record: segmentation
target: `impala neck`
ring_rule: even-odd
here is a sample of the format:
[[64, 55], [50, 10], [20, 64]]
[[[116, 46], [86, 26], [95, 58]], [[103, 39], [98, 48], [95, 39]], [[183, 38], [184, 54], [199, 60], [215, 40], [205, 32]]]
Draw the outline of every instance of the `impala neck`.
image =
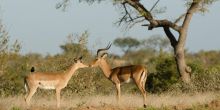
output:
[[106, 60], [102, 60], [100, 63], [102, 64], [99, 65], [103, 72], [106, 77], [109, 78], [109, 77], [111, 73], [111, 68], [109, 64], [108, 64]]
[[78, 68], [78, 67], [74, 65], [66, 72], [65, 76], [65, 80], [66, 78], [67, 82], [71, 79], [72, 76]]

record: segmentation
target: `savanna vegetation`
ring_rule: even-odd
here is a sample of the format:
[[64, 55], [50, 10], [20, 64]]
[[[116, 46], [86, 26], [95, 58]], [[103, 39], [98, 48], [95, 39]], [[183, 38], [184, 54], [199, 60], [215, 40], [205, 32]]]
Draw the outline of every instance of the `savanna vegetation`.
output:
[[[130, 28], [137, 24], [148, 27], [148, 31], [157, 28], [162, 28], [166, 36], [160, 35], [148, 36], [144, 39], [139, 39], [135, 36], [127, 36], [119, 37], [112, 41], [113, 45], [121, 49], [122, 54], [113, 53], [110, 48], [107, 60], [114, 67], [133, 64], [140, 64], [145, 66], [148, 71], [148, 76], [145, 88], [148, 92], [147, 97], [147, 103], [149, 104], [147, 108], [142, 108], [142, 100], [138, 88], [133, 84], [126, 84], [122, 86], [122, 102], [119, 107], [116, 103], [114, 85], [102, 74], [101, 68], [86, 68], [78, 70], [73, 76], [69, 82], [66, 88], [62, 90], [61, 101], [61, 109], [76, 110], [97, 110], [95, 109], [104, 110], [131, 110], [136, 109], [141, 110], [145, 109], [150, 110], [211, 110], [220, 109], [220, 50], [213, 50], [207, 51], [201, 50], [197, 52], [189, 52], [184, 48], [186, 40], [188, 28], [193, 14], [197, 12], [205, 12], [207, 6], [212, 4], [217, 0], [188, 0], [184, 1], [186, 8], [186, 12], [177, 17], [175, 21], [171, 21], [167, 19], [159, 19], [155, 17], [158, 13], [163, 13], [165, 10], [155, 7], [160, 0], [158, 0], [149, 11], [140, 0], [112, 0], [113, 5], [121, 7], [118, 9], [122, 12], [122, 16], [116, 24], [124, 24]], [[24, 77], [30, 73], [30, 69], [34, 66], [37, 71], [48, 71], [52, 72], [59, 71], [66, 71], [74, 62], [75, 57], [83, 56], [83, 63], [87, 64], [96, 58], [96, 52], [91, 51], [88, 45], [88, 39], [89, 35], [87, 31], [76, 36], [71, 35], [67, 35], [67, 39], [65, 43], [59, 46], [62, 52], [54, 55], [44, 55], [36, 53], [21, 54], [22, 44], [17, 41], [11, 41], [7, 31], [1, 21], [0, 23], [0, 109], [20, 110], [27, 109], [24, 103], [24, 96], [25, 92], [24, 85]], [[41, 109], [46, 110], [55, 109], [55, 91], [41, 90], [39, 88], [33, 99], [30, 109], [36, 110]], [[71, 0], [65, 0], [57, 4], [57, 8], [66, 7]], [[100, 2], [105, 0], [78, 0], [89, 3]], [[173, 34], [175, 30], [179, 34]], [[100, 47], [95, 45], [94, 48]]]
[[[186, 63], [192, 67], [192, 75], [191, 73], [192, 82], [189, 84], [184, 83], [180, 80], [180, 76], [176, 68], [175, 59], [172, 55], [172, 48], [169, 47], [169, 42], [164, 36], [156, 35], [145, 39], [137, 39], [134, 37], [124, 37], [118, 38], [112, 41], [114, 45], [121, 49], [124, 53], [121, 55], [109, 52], [108, 60], [113, 67], [132, 64], [143, 64], [148, 70], [148, 77], [145, 89], [146, 88], [149, 94], [149, 99], [154, 100], [153, 94], [160, 96], [156, 97], [163, 99], [160, 95], [168, 93], [170, 96], [178, 94], [185, 94], [192, 95], [198, 93], [210, 95], [210, 103], [213, 96], [209, 94], [213, 93], [218, 105], [219, 95], [217, 95], [220, 90], [220, 59], [219, 61], [220, 51], [216, 50], [210, 51], [201, 51], [194, 53], [192, 53], [185, 51], [187, 58]], [[1, 63], [0, 68], [0, 95], [1, 99], [6, 99], [9, 97], [19, 97], [13, 100], [24, 101], [23, 97], [25, 93], [24, 84], [24, 78], [27, 74], [31, 74], [30, 70], [33, 65], [36, 69], [36, 71], [66, 71], [74, 62], [74, 58], [83, 55], [83, 63], [87, 64], [95, 58], [96, 54], [89, 49], [87, 44], [89, 35], [87, 31], [77, 36], [68, 35], [66, 43], [60, 45], [61, 53], [54, 55], [43, 55], [36, 53], [20, 54], [21, 44], [17, 41], [10, 43], [10, 39], [3, 25], [0, 27], [0, 43], [1, 47], [0, 56]], [[105, 78], [100, 69], [96, 68], [86, 68], [78, 70], [70, 81], [68, 85], [62, 92], [62, 98], [72, 100], [70, 97], [75, 97], [78, 101], [75, 105], [76, 109], [89, 109], [84, 107], [87, 102], [87, 97], [100, 97], [100, 105], [108, 108], [112, 103], [108, 102], [114, 102], [114, 98], [108, 97], [114, 94], [115, 88], [109, 80]], [[122, 94], [128, 94], [125, 96], [135, 96], [140, 93], [137, 87], [133, 84], [126, 84], [122, 86]], [[39, 89], [35, 96], [39, 101], [43, 97], [51, 97], [47, 100], [55, 100], [55, 91], [41, 90]], [[164, 109], [167, 107], [157, 107], [152, 105], [149, 109]], [[19, 105], [6, 109], [22, 109]], [[210, 106], [198, 105], [199, 108], [207, 108]], [[105, 98], [113, 99], [111, 101], [105, 100]], [[113, 109], [127, 109], [129, 108], [116, 108]], [[138, 106], [142, 102], [136, 102]], [[6, 106], [3, 102], [0, 106]], [[190, 106], [197, 109], [197, 106]], [[130, 109], [138, 109], [130, 107]], [[98, 110], [102, 108], [94, 108]], [[128, 100], [134, 100], [132, 98]], [[137, 99], [141, 101], [141, 98]], [[126, 104], [126, 99], [124, 103]]]

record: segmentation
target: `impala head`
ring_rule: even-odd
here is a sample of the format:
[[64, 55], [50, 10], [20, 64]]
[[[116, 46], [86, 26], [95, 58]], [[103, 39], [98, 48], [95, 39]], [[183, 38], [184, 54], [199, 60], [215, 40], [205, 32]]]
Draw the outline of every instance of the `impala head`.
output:
[[88, 66], [88, 65], [83, 64], [82, 61], [82, 56], [78, 58], [74, 58], [74, 60], [75, 64], [73, 65], [75, 65], [79, 68], [89, 67]]
[[92, 67], [96, 67], [100, 65], [104, 60], [105, 62], [105, 59], [107, 56], [108, 55], [106, 51], [111, 47], [111, 46], [110, 42], [106, 48], [98, 49], [97, 51], [97, 55], [95, 60], [91, 62], [89, 66]]

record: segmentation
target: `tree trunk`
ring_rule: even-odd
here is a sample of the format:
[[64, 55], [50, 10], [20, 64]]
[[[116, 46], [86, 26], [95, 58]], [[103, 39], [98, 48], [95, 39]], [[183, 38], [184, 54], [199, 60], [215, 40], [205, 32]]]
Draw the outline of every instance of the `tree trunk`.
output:
[[177, 68], [181, 76], [182, 81], [186, 83], [190, 83], [190, 79], [191, 69], [190, 67], [186, 65], [184, 53], [184, 49], [187, 36], [187, 33], [190, 21], [191, 21], [193, 14], [196, 10], [199, 4], [199, 2], [197, 1], [193, 1], [193, 2], [187, 12], [183, 21], [182, 28], [180, 28], [179, 33], [179, 38], [177, 42], [177, 44], [174, 49], [176, 62], [177, 64]]
[[[184, 53], [184, 48], [186, 40], [188, 27], [193, 15], [198, 8], [200, 3], [203, 1], [201, 0], [192, 0], [192, 2], [190, 6], [185, 15], [185, 17], [180, 17], [184, 19], [183, 22], [184, 23], [180, 26], [177, 25], [176, 22], [172, 22], [165, 19], [166, 20], [155, 20], [152, 15], [150, 10], [149, 12], [139, 1], [135, 0], [125, 0], [123, 4], [125, 7], [125, 4], [127, 3], [138, 11], [140, 15], [141, 15], [151, 24], [143, 25], [141, 26], [148, 26], [148, 30], [152, 30], [153, 28], [162, 27], [163, 27], [165, 33], [170, 41], [171, 45], [174, 49], [175, 58], [177, 66], [178, 71], [180, 74], [182, 81], [186, 83], [190, 83], [190, 77], [191, 69], [190, 67], [186, 65]], [[170, 28], [179, 33], [179, 37], [177, 40], [176, 38], [170, 30]], [[129, 16], [129, 14], [126, 9], [126, 6], [125, 8], [126, 12], [126, 13], [125, 17], [128, 13]], [[132, 22], [135, 19], [131, 19]], [[125, 18], [123, 17], [121, 21]], [[126, 19], [125, 20], [127, 23]]]
[[181, 77], [182, 81], [186, 83], [190, 83], [190, 78], [191, 68], [186, 65], [184, 53], [184, 48], [185, 42], [187, 35], [186, 29], [182, 28], [180, 32], [179, 33], [179, 37], [178, 42], [175, 37], [170, 30], [169, 27], [165, 27], [167, 26], [163, 27], [164, 31], [171, 43], [171, 45], [174, 49], [174, 54], [176, 62], [177, 68], [178, 71]]
[[190, 75], [191, 71], [190, 67], [187, 66], [185, 60], [184, 52], [184, 48], [183, 46], [179, 46], [178, 43], [175, 50], [175, 58], [177, 66], [178, 71], [180, 74], [182, 81], [186, 83], [190, 83]]

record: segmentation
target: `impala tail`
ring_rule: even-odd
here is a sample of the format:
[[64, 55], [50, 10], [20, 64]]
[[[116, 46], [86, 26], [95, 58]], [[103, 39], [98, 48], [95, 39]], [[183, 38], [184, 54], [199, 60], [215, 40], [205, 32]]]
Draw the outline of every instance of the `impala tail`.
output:
[[35, 70], [35, 68], [33, 66], [31, 69], [31, 72], [34, 72]]
[[[30, 90], [29, 89], [27, 81], [27, 75], [24, 79], [24, 86], [26, 93]], [[32, 66], [30, 71], [32, 74], [35, 70], [34, 66], [33, 68]]]
[[24, 79], [24, 84], [25, 92], [27, 93], [29, 91], [28, 84], [26, 79], [28, 78], [26, 76]]

